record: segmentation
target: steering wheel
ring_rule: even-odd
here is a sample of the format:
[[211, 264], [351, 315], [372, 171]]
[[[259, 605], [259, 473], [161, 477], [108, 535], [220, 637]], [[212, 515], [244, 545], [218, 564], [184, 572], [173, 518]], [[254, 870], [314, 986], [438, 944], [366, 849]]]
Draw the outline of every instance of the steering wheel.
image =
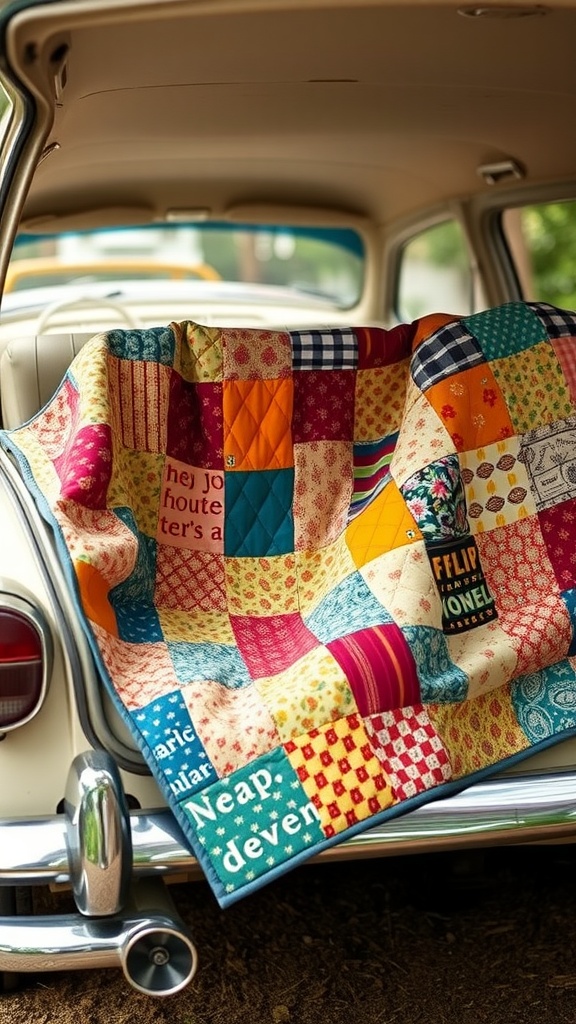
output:
[[131, 314], [124, 304], [116, 300], [105, 297], [101, 298], [84, 297], [76, 299], [62, 299], [51, 304], [44, 309], [37, 320], [35, 334], [42, 334], [54, 315], [68, 308], [86, 308], [99, 309], [103, 307], [113, 309], [122, 319], [129, 328], [137, 330], [143, 326], [138, 319]]

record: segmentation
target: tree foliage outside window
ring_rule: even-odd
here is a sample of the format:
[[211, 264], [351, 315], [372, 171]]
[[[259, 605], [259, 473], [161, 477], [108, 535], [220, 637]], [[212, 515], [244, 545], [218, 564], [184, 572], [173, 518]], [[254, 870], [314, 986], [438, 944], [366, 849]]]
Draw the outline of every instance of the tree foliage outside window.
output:
[[507, 211], [503, 219], [503, 225], [509, 245], [518, 267], [524, 297], [529, 300], [548, 302], [565, 309], [576, 309], [576, 201], [565, 201], [527, 206], [516, 211]]

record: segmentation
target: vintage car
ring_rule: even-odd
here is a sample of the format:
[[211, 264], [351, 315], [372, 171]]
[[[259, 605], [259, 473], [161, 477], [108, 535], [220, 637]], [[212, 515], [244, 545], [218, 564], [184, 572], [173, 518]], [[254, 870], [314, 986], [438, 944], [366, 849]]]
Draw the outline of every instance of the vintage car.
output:
[[[178, 991], [194, 977], [198, 955], [169, 895], [167, 882], [200, 876], [199, 863], [128, 721], [110, 692], [52, 523], [9, 439], [51, 401], [68, 370], [98, 337], [133, 338], [181, 322], [234, 330], [246, 341], [283, 332], [343, 338], [355, 327], [385, 335], [436, 313], [464, 319], [510, 303], [566, 310], [576, 309], [576, 144], [570, 128], [576, 113], [576, 83], [571, 73], [576, 24], [576, 0], [543, 3], [446, 0], [13, 0], [0, 3], [0, 281], [5, 282], [0, 315], [0, 394], [5, 442], [0, 452], [0, 974], [5, 992], [29, 972], [117, 966], [137, 990], [161, 997]], [[383, 817], [325, 844], [318, 856], [357, 859], [407, 852], [572, 839], [576, 834], [575, 690], [565, 687], [562, 726], [519, 758], [500, 754], [491, 771], [471, 769], [431, 800], [414, 799], [404, 815]], [[72, 889], [77, 913], [35, 917], [25, 897], [35, 885]], [[572, 485], [576, 455], [570, 418], [564, 414], [563, 452], [548, 473]], [[261, 839], [228, 840], [229, 871], [262, 857]], [[158, 759], [169, 759], [191, 739], [190, 727], [177, 726], [155, 747]], [[191, 790], [210, 769], [200, 761], [192, 773], [179, 762], [175, 790]], [[182, 502], [191, 478], [180, 461], [165, 501]], [[538, 644], [537, 597], [524, 622], [523, 645]], [[252, 771], [252, 789], [265, 801], [269, 776]], [[300, 839], [298, 814], [285, 812], [282, 829]], [[471, 571], [465, 550], [449, 563], [454, 574]], [[213, 815], [208, 802], [194, 805], [198, 826]], [[222, 789], [217, 806], [228, 814], [234, 798]], [[175, 519], [163, 531], [174, 536], [186, 527]], [[205, 514], [222, 510], [214, 490]], [[234, 791], [238, 804], [250, 791], [239, 783]], [[278, 825], [264, 833], [275, 846]], [[245, 360], [269, 358], [265, 348]], [[194, 280], [188, 268], [206, 268]]]

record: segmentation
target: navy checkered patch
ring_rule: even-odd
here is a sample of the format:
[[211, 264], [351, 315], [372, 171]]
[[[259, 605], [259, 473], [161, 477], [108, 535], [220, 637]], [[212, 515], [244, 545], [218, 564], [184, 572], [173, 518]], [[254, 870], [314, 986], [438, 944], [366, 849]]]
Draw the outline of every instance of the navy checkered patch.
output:
[[576, 314], [566, 310], [559, 309], [549, 304], [533, 302], [534, 303], [525, 303], [536, 315], [543, 325], [549, 338], [571, 337], [576, 335]]
[[478, 342], [461, 323], [455, 322], [437, 331], [427, 339], [417, 348], [412, 361], [411, 373], [414, 381], [421, 390], [425, 391], [437, 383], [456, 373], [487, 362]]
[[291, 335], [293, 351], [293, 370], [313, 370], [330, 369], [339, 370], [356, 368], [358, 360], [358, 346], [355, 334], [352, 329], [344, 329], [293, 331]]

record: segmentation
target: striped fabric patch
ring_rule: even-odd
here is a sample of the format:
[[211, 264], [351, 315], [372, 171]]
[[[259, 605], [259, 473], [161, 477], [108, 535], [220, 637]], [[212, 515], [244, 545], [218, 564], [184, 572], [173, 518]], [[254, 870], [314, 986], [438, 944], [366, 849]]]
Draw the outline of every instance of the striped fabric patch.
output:
[[421, 697], [415, 662], [402, 632], [394, 622], [351, 633], [326, 645], [344, 672], [352, 689], [359, 712], [363, 717], [418, 703]]
[[397, 432], [375, 441], [355, 443], [353, 450], [353, 466], [354, 484], [348, 520], [349, 522], [359, 515], [383, 489], [390, 479], [390, 465], [398, 436]]

